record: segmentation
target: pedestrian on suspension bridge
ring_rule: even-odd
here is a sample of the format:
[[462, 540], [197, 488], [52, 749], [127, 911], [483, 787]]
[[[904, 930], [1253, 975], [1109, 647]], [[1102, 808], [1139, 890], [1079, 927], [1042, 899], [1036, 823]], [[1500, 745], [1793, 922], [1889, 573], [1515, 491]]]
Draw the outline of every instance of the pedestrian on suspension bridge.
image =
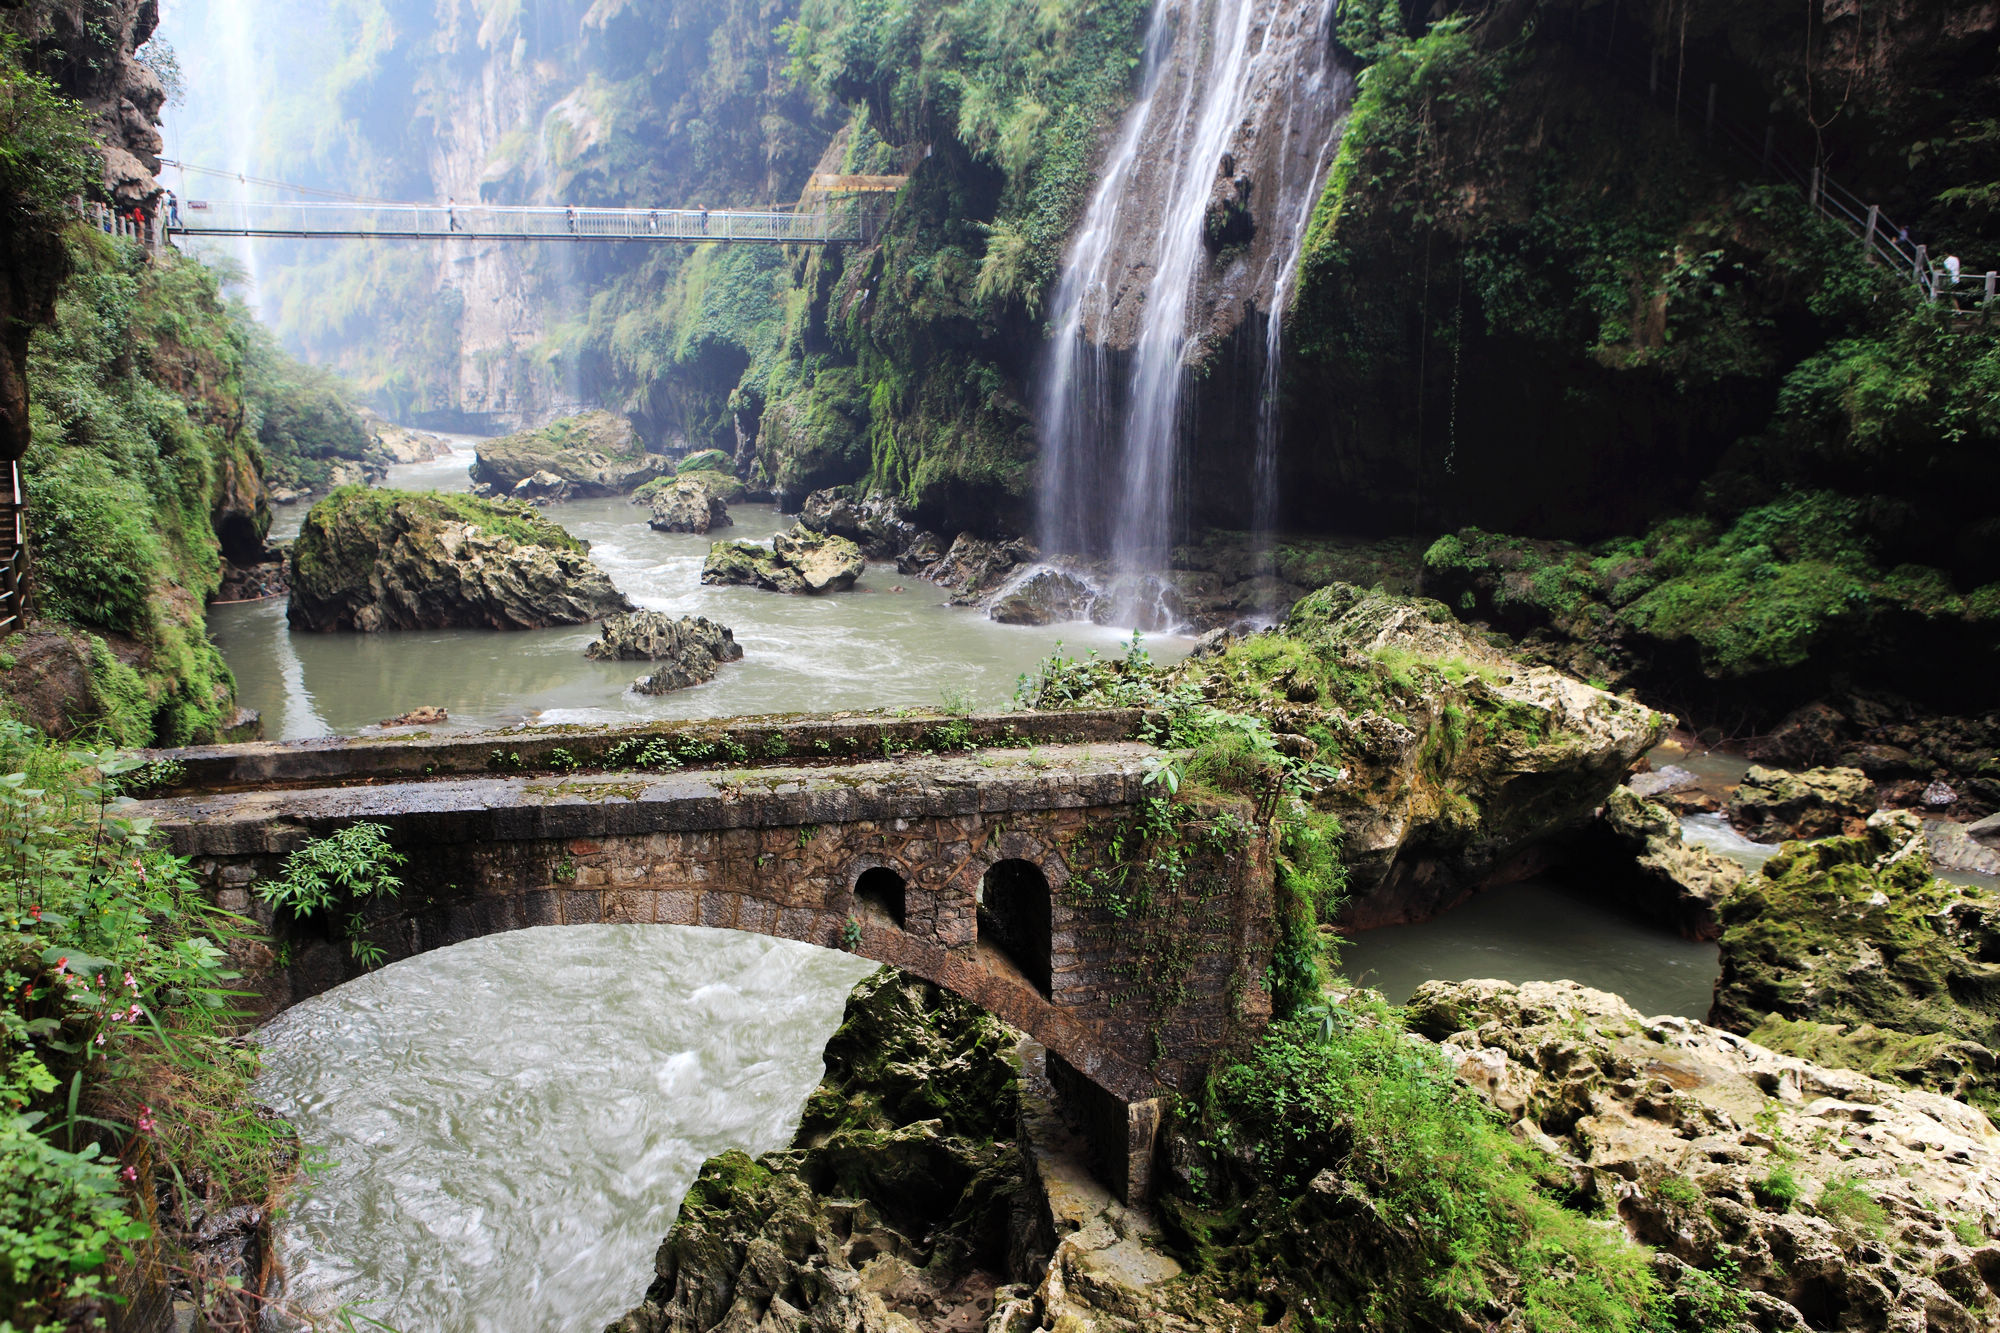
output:
[[447, 207], [448, 231], [458, 232], [464, 230], [456, 217], [455, 208], [455, 199], [448, 196]]
[[566, 222], [568, 231], [574, 235], [578, 232], [578, 215], [574, 206], [567, 206], [566, 211]]

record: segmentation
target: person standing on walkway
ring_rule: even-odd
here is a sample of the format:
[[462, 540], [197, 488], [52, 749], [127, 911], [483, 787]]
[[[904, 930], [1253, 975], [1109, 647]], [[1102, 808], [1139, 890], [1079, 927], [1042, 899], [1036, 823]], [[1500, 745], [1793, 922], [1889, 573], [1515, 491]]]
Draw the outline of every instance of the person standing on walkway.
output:
[[448, 231], [455, 232], [464, 230], [456, 217], [455, 208], [455, 199], [448, 197], [447, 206]]
[[578, 233], [578, 217], [576, 209], [569, 205], [566, 209], [566, 223], [568, 231], [572, 234]]
[[697, 221], [697, 234], [706, 236], [707, 232], [709, 214], [707, 208], [700, 209]]

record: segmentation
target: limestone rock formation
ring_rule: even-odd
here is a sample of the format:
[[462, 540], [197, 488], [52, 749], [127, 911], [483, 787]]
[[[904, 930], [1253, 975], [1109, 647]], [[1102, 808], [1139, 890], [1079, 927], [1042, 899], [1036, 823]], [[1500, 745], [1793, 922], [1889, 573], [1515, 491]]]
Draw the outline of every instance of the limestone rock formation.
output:
[[875, 492], [858, 501], [847, 497], [841, 490], [817, 490], [806, 497], [798, 521], [804, 527], [849, 539], [859, 545], [868, 559], [894, 559], [908, 551], [919, 534], [911, 508], [903, 500]]
[[1816, 768], [1800, 774], [1755, 765], [1750, 768], [1726, 807], [1730, 819], [1744, 835], [1758, 841], [1775, 842], [1798, 838], [1816, 838], [1855, 832], [1876, 808], [1875, 790], [1867, 775], [1857, 768]]
[[447, 443], [434, 434], [391, 423], [369, 414], [363, 414], [371, 433], [370, 449], [389, 463], [406, 464], [430, 461], [453, 451]]
[[1758, 1032], [1791, 1048], [1793, 1037], [1818, 1057], [1838, 1048], [1880, 1077], [1966, 1096], [1989, 1106], [2000, 1105], [1995, 1056], [2000, 1037], [2000, 897], [1932, 878], [1921, 821], [1903, 812], [1883, 812], [1871, 817], [1862, 836], [1789, 844], [1722, 906], [1721, 971], [1709, 1021], [1734, 1032]]
[[587, 646], [586, 656], [594, 660], [641, 660], [658, 662], [660, 666], [636, 681], [634, 687], [639, 693], [658, 694], [711, 680], [722, 664], [742, 659], [742, 648], [735, 642], [732, 630], [701, 617], [674, 618], [660, 611], [642, 610], [607, 618], [600, 639]]
[[692, 533], [705, 533], [713, 529], [733, 525], [725, 503], [697, 473], [678, 477], [652, 493], [649, 525], [654, 531]]
[[347, 488], [318, 503], [306, 517], [292, 554], [291, 624], [298, 629], [374, 631], [466, 627], [513, 629], [590, 622], [632, 607], [588, 556], [584, 545], [528, 507], [440, 493], [415, 493]]
[[1040, 625], [1087, 619], [1098, 595], [1079, 578], [1062, 570], [1042, 568], [996, 598], [987, 612], [992, 620], [1009, 624]]
[[1603, 824], [1631, 858], [1645, 890], [1642, 901], [1631, 904], [1693, 939], [1714, 939], [1721, 933], [1719, 910], [1746, 877], [1743, 866], [1703, 847], [1684, 841], [1679, 817], [1668, 807], [1643, 799], [1637, 792], [1635, 784], [1615, 788], [1604, 805]]
[[1008, 1229], [1018, 1165], [1013, 1147], [1016, 1113], [1015, 1035], [972, 1005], [920, 980], [886, 969], [858, 985], [825, 1054], [826, 1077], [809, 1100], [791, 1148], [755, 1159], [734, 1151], [706, 1162], [655, 1258], [655, 1276], [642, 1303], [609, 1327], [608, 1333], [702, 1333], [721, 1328], [800, 1333], [903, 1333], [912, 1327], [981, 1328], [983, 1310], [1008, 1263]]
[[998, 588], [1017, 567], [1034, 562], [1039, 556], [1034, 547], [1023, 540], [993, 541], [982, 539], [970, 532], [962, 532], [941, 555], [935, 552], [935, 542], [914, 544], [898, 562], [898, 570], [944, 586], [954, 591], [953, 604], [972, 604]]
[[662, 455], [649, 454], [626, 418], [595, 409], [540, 428], [480, 443], [472, 470], [473, 479], [504, 495], [538, 472], [550, 472], [569, 484], [575, 496], [585, 498], [624, 494], [657, 477], [673, 474], [673, 464]]
[[531, 504], [542, 505], [566, 501], [574, 497], [575, 490], [571, 483], [561, 476], [546, 470], [539, 470], [514, 485], [511, 491], [511, 498]]
[[1425, 919], [1485, 885], [1535, 867], [1555, 840], [1582, 831], [1633, 764], [1666, 731], [1666, 717], [1553, 670], [1514, 659], [1456, 620], [1442, 604], [1334, 583], [1299, 601], [1280, 632], [1254, 636], [1181, 668], [1182, 678], [1219, 706], [1263, 717], [1286, 753], [1317, 760], [1341, 776], [1326, 782], [1317, 802], [1342, 820], [1351, 894], [1343, 924], [1363, 928]]
[[1900, 1089], [1853, 1072], [1824, 1068], [1682, 1018], [1644, 1018], [1617, 997], [1569, 983], [1473, 982], [1424, 984], [1409, 1003], [1411, 1028], [1443, 1045], [1463, 1079], [1514, 1125], [1517, 1137], [1556, 1154], [1577, 1193], [1603, 1200], [1634, 1238], [1655, 1248], [1661, 1277], [1678, 1277], [1728, 1258], [1755, 1328], [1988, 1330], [2000, 1325], [2000, 1136], [1982, 1112], [1940, 1095]]
[[865, 561], [859, 548], [848, 539], [797, 528], [776, 534], [769, 548], [750, 542], [722, 542], [712, 546], [700, 579], [704, 584], [753, 586], [786, 593], [815, 594], [848, 590], [864, 571]]

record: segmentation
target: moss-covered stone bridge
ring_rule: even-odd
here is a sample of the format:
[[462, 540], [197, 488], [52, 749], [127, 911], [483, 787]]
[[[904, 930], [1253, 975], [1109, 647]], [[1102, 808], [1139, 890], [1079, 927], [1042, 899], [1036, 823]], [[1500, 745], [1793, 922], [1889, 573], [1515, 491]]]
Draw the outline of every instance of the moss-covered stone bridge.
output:
[[1206, 872], [1146, 895], [1105, 893], [1124, 845], [1113, 840], [1148, 796], [1143, 715], [1130, 710], [968, 718], [793, 717], [619, 729], [581, 728], [220, 746], [155, 753], [165, 794], [141, 804], [223, 907], [258, 918], [273, 942], [242, 962], [268, 1013], [337, 984], [359, 971], [334, 929], [276, 918], [252, 890], [308, 840], [359, 822], [380, 823], [407, 861], [401, 895], [367, 906], [366, 934], [392, 961], [480, 936], [537, 925], [655, 923], [745, 930], [854, 952], [932, 979], [1042, 1042], [1072, 1086], [1108, 1182], [1131, 1199], [1147, 1194], [1160, 1092], [1191, 1085], [1221, 1044], [1259, 1028], [1270, 1012], [1263, 981], [1275, 935], [1267, 849], [1247, 820], [1218, 813], [1237, 841], [1210, 845]]

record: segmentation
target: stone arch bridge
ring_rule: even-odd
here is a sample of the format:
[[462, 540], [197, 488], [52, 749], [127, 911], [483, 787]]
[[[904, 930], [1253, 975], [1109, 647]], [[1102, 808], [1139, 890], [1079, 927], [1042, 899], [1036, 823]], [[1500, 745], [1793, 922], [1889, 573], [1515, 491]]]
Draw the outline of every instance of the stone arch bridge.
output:
[[225, 908], [257, 918], [276, 945], [240, 960], [267, 1014], [357, 974], [342, 941], [274, 917], [251, 890], [309, 839], [361, 821], [383, 824], [407, 862], [401, 896], [369, 906], [367, 932], [391, 961], [499, 931], [559, 923], [655, 923], [732, 928], [843, 949], [916, 973], [974, 1002], [1043, 1043], [1110, 1185], [1134, 1201], [1148, 1194], [1161, 1091], [1191, 1086], [1222, 1044], [1259, 1029], [1270, 1013], [1263, 980], [1275, 937], [1268, 851], [1241, 811], [1210, 812], [1239, 833], [1177, 891], [1155, 893], [1141, 913], [1101, 893], [1112, 835], [1148, 795], [1139, 712], [1105, 711], [972, 718], [786, 717], [697, 726], [539, 729], [498, 733], [217, 746], [154, 753], [166, 794], [140, 804]]

